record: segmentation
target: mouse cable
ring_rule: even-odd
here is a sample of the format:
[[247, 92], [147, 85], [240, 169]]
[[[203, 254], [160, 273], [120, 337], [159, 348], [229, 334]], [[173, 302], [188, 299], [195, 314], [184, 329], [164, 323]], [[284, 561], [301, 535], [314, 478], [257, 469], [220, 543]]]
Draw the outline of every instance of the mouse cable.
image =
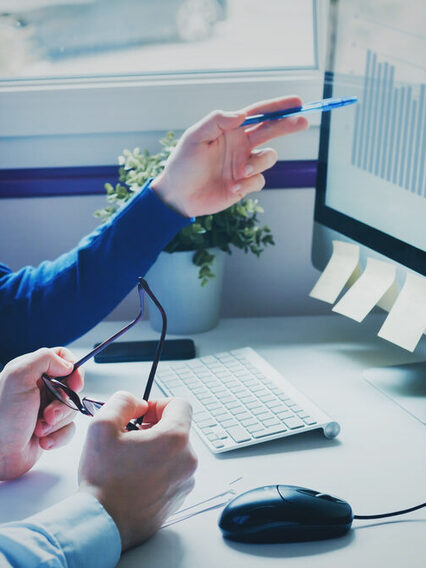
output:
[[412, 507], [408, 509], [387, 513], [376, 515], [354, 515], [354, 519], [366, 520], [369, 519], [377, 519], [395, 516], [404, 514], [409, 513], [424, 507], [426, 506], [426, 502], [419, 505]]

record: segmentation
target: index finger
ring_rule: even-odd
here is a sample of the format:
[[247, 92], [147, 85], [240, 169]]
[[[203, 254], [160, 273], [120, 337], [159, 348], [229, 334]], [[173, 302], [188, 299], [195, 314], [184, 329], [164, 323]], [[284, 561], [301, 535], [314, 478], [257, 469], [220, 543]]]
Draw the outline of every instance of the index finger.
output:
[[[268, 142], [274, 138], [280, 137], [284, 135], [295, 133], [308, 127], [308, 122], [304, 116], [295, 116], [276, 120], [262, 122], [246, 130], [248, 137], [250, 146], [253, 148]], [[271, 112], [302, 106], [302, 100], [296, 96], [290, 96], [261, 102], [249, 107], [248, 115]]]
[[298, 96], [292, 95], [290, 96], [282, 97], [261, 101], [248, 106], [243, 109], [247, 114], [249, 116], [256, 114], [263, 114], [269, 112], [273, 112], [290, 108], [302, 106], [302, 99]]
[[168, 399], [161, 399], [153, 401], [149, 401], [149, 406], [147, 411], [144, 416], [144, 422], [154, 424], [152, 428], [158, 430], [162, 429], [167, 430], [180, 430], [189, 431], [191, 426], [192, 418], [192, 407], [186, 400], [178, 398], [172, 398]]

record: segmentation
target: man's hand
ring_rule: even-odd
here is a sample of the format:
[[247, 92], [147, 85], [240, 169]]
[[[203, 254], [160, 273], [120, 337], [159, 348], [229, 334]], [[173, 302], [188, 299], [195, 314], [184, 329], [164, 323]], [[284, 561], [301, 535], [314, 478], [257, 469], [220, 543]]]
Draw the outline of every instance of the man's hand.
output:
[[[74, 426], [71, 421], [76, 413], [57, 400], [46, 404], [46, 391], [41, 379], [43, 372], [52, 377], [66, 376], [71, 373], [75, 359], [70, 351], [64, 348], [47, 349], [43, 348], [35, 352], [18, 357], [7, 364], [0, 375], [0, 480], [10, 480], [27, 472], [34, 464], [44, 449], [51, 449], [65, 444], [73, 434]], [[81, 390], [83, 383], [82, 370], [76, 370], [67, 380], [67, 384], [74, 390]]]
[[[158, 530], [168, 516], [179, 508], [184, 498], [193, 488], [193, 474], [197, 465], [197, 460], [189, 444], [189, 435], [192, 413], [189, 403], [180, 399], [167, 399], [146, 403], [125, 392], [117, 392], [96, 415], [90, 425], [80, 464], [80, 491], [86, 491], [95, 496], [115, 521], [121, 536], [123, 551], [144, 542]], [[143, 429], [136, 431], [126, 431], [125, 426], [131, 419], [144, 415]]]
[[247, 116], [275, 111], [303, 105], [301, 99], [295, 96], [292, 96], [258, 103], [234, 113], [219, 111], [213, 112], [185, 132], [166, 164], [165, 169], [150, 185], [163, 202], [180, 213], [189, 217], [216, 213], [231, 206], [250, 192], [259, 191], [263, 188], [265, 182], [262, 172], [273, 166], [277, 159], [275, 150], [266, 148], [258, 151], [257, 147], [276, 137], [306, 129], [309, 124], [304, 117], [291, 117], [275, 121], [265, 122], [244, 128], [240, 126]]

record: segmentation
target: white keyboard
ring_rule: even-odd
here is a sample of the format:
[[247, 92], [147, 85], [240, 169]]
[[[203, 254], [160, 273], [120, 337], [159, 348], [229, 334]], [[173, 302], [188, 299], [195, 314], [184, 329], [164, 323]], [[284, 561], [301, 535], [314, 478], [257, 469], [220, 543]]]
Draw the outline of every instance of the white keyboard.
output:
[[251, 348], [244, 348], [186, 361], [169, 363], [160, 362], [156, 375], [156, 382], [166, 395], [184, 398], [193, 405], [193, 426], [203, 441], [214, 454], [315, 429], [322, 428], [327, 438], [334, 438], [340, 431], [340, 425], [330, 418]]

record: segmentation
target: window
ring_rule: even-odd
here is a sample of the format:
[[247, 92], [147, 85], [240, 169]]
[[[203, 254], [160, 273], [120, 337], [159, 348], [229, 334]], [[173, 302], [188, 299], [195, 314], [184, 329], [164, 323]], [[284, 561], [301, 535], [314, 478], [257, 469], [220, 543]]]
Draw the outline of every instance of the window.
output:
[[[298, 92], [307, 100], [320, 97], [318, 31], [324, 3], [309, 0], [143, 0], [3, 0], [0, 23], [0, 168], [106, 165], [114, 164], [123, 147], [141, 146], [155, 148], [162, 133], [171, 129], [179, 132], [213, 108], [235, 109], [256, 100]], [[317, 136], [311, 133], [284, 151], [289, 159], [315, 157]]]

